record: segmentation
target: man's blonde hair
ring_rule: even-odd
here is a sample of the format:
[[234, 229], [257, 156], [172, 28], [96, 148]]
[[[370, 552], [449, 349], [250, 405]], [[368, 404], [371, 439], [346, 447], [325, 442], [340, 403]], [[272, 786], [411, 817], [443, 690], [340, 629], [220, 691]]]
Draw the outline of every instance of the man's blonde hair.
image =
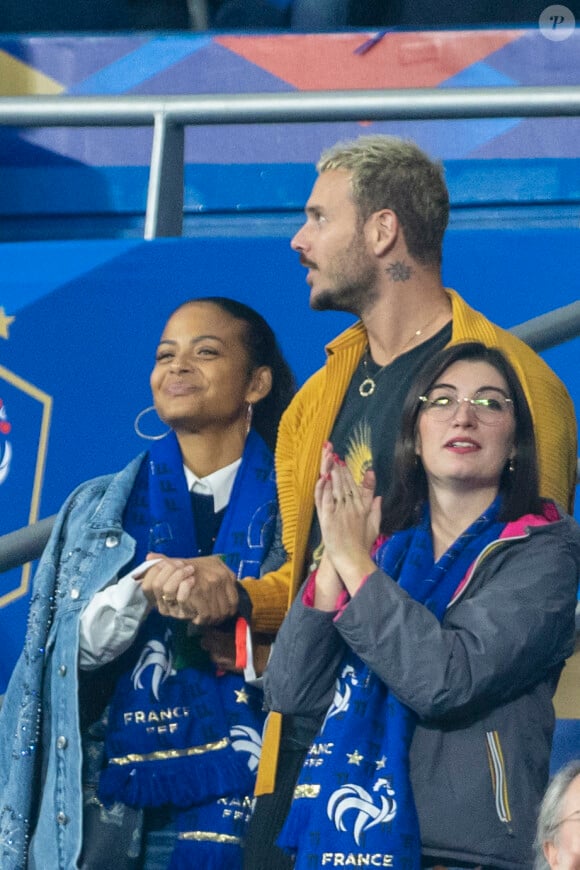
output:
[[319, 174], [332, 170], [345, 170], [350, 173], [353, 199], [363, 222], [372, 214], [383, 209], [389, 209], [396, 213], [404, 234], [409, 253], [421, 264], [441, 266], [443, 238], [449, 219], [449, 197], [442, 165], [433, 161], [414, 142], [387, 135], [371, 135], [348, 141], [340, 142], [323, 152], [317, 165]]

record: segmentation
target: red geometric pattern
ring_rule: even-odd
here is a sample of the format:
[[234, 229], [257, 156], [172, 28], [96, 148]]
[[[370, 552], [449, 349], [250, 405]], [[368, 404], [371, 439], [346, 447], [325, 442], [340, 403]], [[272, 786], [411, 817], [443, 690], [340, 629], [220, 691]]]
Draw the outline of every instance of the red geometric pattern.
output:
[[215, 36], [214, 41], [300, 90], [331, 90], [356, 89], [434, 87], [521, 37], [525, 31], [519, 30], [462, 32], [460, 36], [454, 31], [403, 33], [388, 33], [364, 54], [354, 53], [372, 34], [355, 33], [326, 35], [287, 35], [266, 39], [261, 36]]

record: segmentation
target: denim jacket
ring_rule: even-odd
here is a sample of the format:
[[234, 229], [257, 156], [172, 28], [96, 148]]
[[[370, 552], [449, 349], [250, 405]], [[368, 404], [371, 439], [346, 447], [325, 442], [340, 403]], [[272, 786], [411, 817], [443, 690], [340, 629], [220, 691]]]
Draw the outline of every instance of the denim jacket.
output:
[[101, 477], [82, 484], [68, 499], [60, 511], [34, 580], [25, 644], [10, 681], [0, 713], [0, 865], [3, 870], [48, 870], [72, 870], [77, 867], [82, 844], [82, 757], [78, 694], [79, 616], [94, 594], [117, 578], [134, 554], [135, 541], [122, 530], [122, 515], [143, 456], [139, 456], [118, 474]]

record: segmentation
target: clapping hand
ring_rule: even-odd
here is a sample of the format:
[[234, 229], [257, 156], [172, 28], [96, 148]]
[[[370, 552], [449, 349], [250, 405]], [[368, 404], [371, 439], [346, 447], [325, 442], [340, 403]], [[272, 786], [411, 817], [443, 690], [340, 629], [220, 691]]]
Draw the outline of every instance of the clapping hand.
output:
[[[347, 465], [333, 453], [331, 443], [326, 443], [323, 448], [321, 458], [321, 474], [315, 488], [315, 502], [324, 545], [324, 554], [319, 571], [323, 576], [320, 582], [325, 582], [330, 573], [326, 564], [327, 559], [342, 583], [351, 595], [357, 590], [362, 578], [376, 567], [369, 556], [370, 549], [378, 534], [380, 523], [381, 498], [374, 495], [375, 477], [372, 471], [366, 472], [360, 485], [356, 484]], [[336, 576], [332, 584], [336, 587]]]

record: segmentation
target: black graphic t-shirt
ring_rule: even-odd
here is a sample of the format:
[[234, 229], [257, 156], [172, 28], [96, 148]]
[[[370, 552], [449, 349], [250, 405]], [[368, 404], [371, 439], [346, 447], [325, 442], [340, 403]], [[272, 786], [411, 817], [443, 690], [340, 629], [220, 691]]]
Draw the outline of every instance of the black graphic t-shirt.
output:
[[[451, 337], [451, 323], [434, 336], [417, 347], [398, 357], [383, 369], [370, 359], [364, 367], [362, 360], [354, 374], [332, 431], [331, 439], [336, 453], [346, 461], [356, 481], [360, 481], [365, 470], [372, 467], [377, 475], [377, 495], [385, 495], [388, 488], [395, 442], [398, 434], [402, 407], [412, 382], [426, 361], [446, 345]], [[366, 397], [360, 395], [359, 387], [368, 374], [372, 377], [376, 385], [374, 393]]]
[[[361, 361], [354, 373], [330, 437], [335, 453], [345, 460], [355, 480], [359, 482], [367, 468], [374, 468], [377, 482], [376, 494], [384, 496], [388, 490], [395, 443], [399, 429], [402, 407], [412, 382], [426, 361], [450, 342], [453, 325], [449, 323], [433, 337], [398, 357], [384, 368], [368, 359], [366, 368]], [[369, 374], [377, 386], [371, 396], [360, 396], [359, 387]], [[315, 554], [313, 561], [317, 563], [319, 554], [316, 550], [320, 540], [320, 533], [316, 516], [311, 539], [312, 548], [310, 552]]]

